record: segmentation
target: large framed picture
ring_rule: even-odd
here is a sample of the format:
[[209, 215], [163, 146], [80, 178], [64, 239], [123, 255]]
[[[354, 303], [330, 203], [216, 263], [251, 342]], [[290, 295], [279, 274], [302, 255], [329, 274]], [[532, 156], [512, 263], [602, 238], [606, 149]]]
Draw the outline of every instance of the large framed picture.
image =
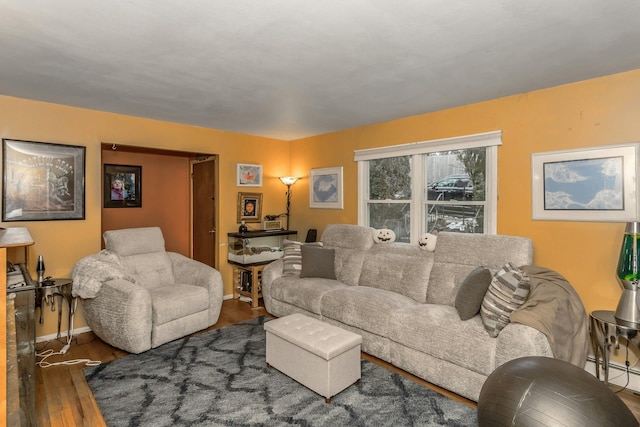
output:
[[247, 193], [241, 192], [238, 193], [237, 222], [239, 223], [243, 221], [250, 223], [261, 221], [262, 201], [262, 193]]
[[599, 221], [603, 222], [614, 221], [635, 221], [638, 213], [637, 192], [638, 184], [636, 175], [638, 144], [629, 144], [573, 150], [556, 151], [532, 154], [532, 218], [536, 220]]
[[104, 208], [133, 208], [142, 207], [142, 179], [141, 166], [108, 164], [104, 164], [103, 189], [103, 204]]
[[237, 186], [256, 187], [262, 187], [262, 165], [252, 164], [237, 164]]
[[2, 221], [76, 220], [85, 219], [85, 167], [86, 147], [79, 146], [9, 139], [5, 138], [3, 142], [3, 164]]
[[343, 167], [333, 167], [331, 168], [326, 168], [312, 169], [310, 172], [310, 208], [339, 209], [343, 209]]

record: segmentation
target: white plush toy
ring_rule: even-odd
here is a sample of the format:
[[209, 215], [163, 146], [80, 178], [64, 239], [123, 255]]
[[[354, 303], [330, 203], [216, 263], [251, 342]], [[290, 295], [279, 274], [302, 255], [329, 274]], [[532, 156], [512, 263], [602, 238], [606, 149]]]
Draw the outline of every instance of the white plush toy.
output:
[[421, 237], [418, 242], [420, 249], [431, 251], [435, 251], [437, 239], [437, 236], [433, 234], [429, 233], [424, 233]]
[[391, 243], [395, 242], [396, 238], [395, 231], [388, 229], [384, 228], [382, 229], [374, 230], [373, 234], [373, 238], [375, 243]]

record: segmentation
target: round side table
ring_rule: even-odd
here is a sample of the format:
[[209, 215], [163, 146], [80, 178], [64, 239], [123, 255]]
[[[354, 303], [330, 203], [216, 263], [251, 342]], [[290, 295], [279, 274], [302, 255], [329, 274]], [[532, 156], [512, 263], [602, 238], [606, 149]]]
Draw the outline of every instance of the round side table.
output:
[[627, 345], [632, 344], [640, 349], [640, 324], [636, 324], [622, 321], [615, 318], [614, 311], [606, 310], [599, 310], [591, 312], [590, 319], [590, 333], [595, 359], [595, 367], [596, 377], [600, 380], [600, 368], [601, 366], [604, 374], [604, 383], [608, 385], [609, 373], [609, 363], [610, 349], [612, 345], [619, 349], [619, 338], [623, 338], [627, 341]]

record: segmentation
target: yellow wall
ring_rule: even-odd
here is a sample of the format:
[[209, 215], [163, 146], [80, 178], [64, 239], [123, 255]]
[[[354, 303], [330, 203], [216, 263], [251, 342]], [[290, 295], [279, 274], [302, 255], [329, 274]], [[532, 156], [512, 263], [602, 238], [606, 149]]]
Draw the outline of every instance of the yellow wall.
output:
[[[39, 254], [44, 256], [48, 275], [55, 277], [69, 277], [73, 266], [82, 257], [99, 251], [101, 246], [101, 205], [102, 201], [100, 143], [109, 143], [215, 154], [219, 155], [219, 222], [218, 233], [219, 245], [218, 262], [225, 284], [225, 295], [231, 294], [232, 272], [226, 261], [226, 232], [237, 231], [236, 215], [237, 195], [239, 191], [263, 192], [263, 213], [282, 212], [286, 203], [285, 188], [276, 177], [289, 174], [289, 143], [281, 141], [215, 130], [94, 111], [9, 97], [0, 96], [0, 137], [25, 140], [86, 146], [86, 220], [59, 221], [9, 222], [0, 224], [4, 227], [27, 226], [36, 243], [29, 250], [32, 265]], [[255, 163], [263, 165], [264, 179], [263, 187], [236, 187], [236, 163]], [[49, 335], [57, 330], [57, 314], [45, 309], [45, 323], [36, 329], [37, 336]], [[86, 325], [80, 309], [74, 325], [80, 327]], [[30, 266], [30, 271], [35, 270], [35, 264]]]
[[498, 233], [525, 236], [534, 239], [535, 263], [556, 270], [567, 278], [577, 290], [587, 310], [606, 309], [615, 310], [621, 291], [615, 273], [624, 225], [619, 223], [565, 222], [531, 221], [531, 153], [640, 141], [640, 69], [629, 72], [436, 112], [299, 140], [291, 144], [291, 173], [307, 177], [310, 168], [344, 166], [345, 210], [309, 209], [308, 179], [294, 185], [292, 224], [297, 229], [317, 228], [320, 234], [326, 224], [336, 222], [357, 223], [357, 166], [353, 159], [353, 150], [502, 130], [503, 144], [498, 151]]
[[[503, 132], [503, 146], [499, 147], [498, 233], [532, 237], [534, 242], [536, 264], [551, 268], [563, 274], [578, 291], [588, 311], [599, 309], [615, 309], [621, 290], [614, 275], [624, 224], [532, 221], [530, 155], [537, 152], [640, 141], [640, 122], [636, 119], [640, 108], [640, 69], [624, 73], [441, 111], [289, 142], [111, 114], [0, 96], [0, 137], [87, 146], [87, 219], [83, 221], [61, 221], [2, 224], [27, 226], [36, 241], [30, 252], [31, 260], [41, 254], [46, 257], [47, 273], [59, 277], [68, 276], [75, 262], [84, 255], [98, 251], [100, 247], [100, 142], [220, 154], [220, 244], [226, 243], [226, 232], [236, 230], [236, 199], [238, 191], [261, 191], [265, 196], [263, 213], [282, 212], [285, 202], [285, 189], [276, 177], [289, 174], [304, 177], [292, 187], [291, 225], [302, 239], [308, 228], [317, 228], [320, 234], [327, 223], [357, 223], [357, 168], [353, 158], [353, 150], [499, 130]], [[309, 209], [308, 177], [310, 168], [344, 166], [345, 209], [341, 210]], [[235, 165], [240, 162], [264, 164], [265, 186], [258, 189], [243, 189], [235, 186]], [[226, 247], [222, 246], [219, 255], [219, 263], [225, 282], [225, 294], [231, 293], [231, 271], [226, 262]], [[46, 322], [52, 327], [55, 322], [51, 315]], [[51, 328], [37, 335], [53, 332]]]

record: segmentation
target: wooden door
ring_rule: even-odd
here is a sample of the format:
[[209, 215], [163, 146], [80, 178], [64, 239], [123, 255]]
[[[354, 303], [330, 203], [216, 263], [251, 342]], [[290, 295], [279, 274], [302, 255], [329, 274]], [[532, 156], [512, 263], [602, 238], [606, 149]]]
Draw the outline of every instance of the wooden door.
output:
[[216, 231], [216, 156], [211, 156], [204, 159], [200, 159], [192, 161], [192, 240], [192, 257], [196, 260], [216, 268], [216, 250], [217, 240]]

